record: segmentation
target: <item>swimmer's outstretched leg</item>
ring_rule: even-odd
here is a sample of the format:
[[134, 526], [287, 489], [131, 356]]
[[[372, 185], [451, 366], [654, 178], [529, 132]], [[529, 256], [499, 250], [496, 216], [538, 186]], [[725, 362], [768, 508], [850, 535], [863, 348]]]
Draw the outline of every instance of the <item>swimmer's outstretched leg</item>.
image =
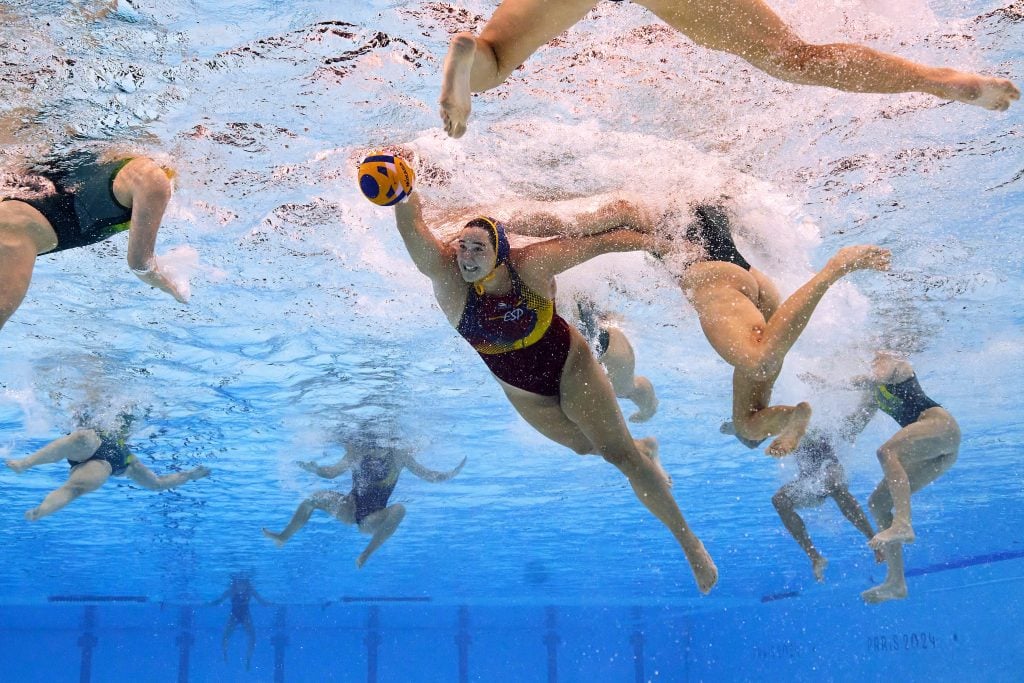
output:
[[440, 113], [446, 133], [453, 138], [459, 138], [465, 133], [471, 108], [471, 93], [486, 91], [504, 82], [507, 77], [541, 46], [576, 23], [596, 4], [595, 0], [560, 0], [556, 3], [545, 0], [503, 0], [478, 37], [471, 33], [459, 33], [453, 37], [443, 66], [440, 105]]
[[924, 65], [860, 45], [842, 44], [813, 45], [805, 42], [762, 0], [714, 0], [706, 2], [694, 2], [686, 0], [634, 0], [702, 46], [735, 54], [774, 77], [793, 83], [824, 86], [851, 92], [878, 93], [923, 92], [945, 99], [959, 101], [993, 110], [1005, 110], [1021, 96], [1017, 87], [1009, 80]]
[[566, 417], [576, 425], [598, 454], [621, 471], [627, 478], [638, 500], [669, 529], [683, 550], [701, 593], [708, 593], [718, 581], [718, 570], [701, 541], [689, 527], [670, 490], [671, 482], [657, 456], [656, 441], [652, 439], [632, 440], [616, 401], [610, 382], [580, 337], [578, 344], [574, 342], [567, 365], [563, 370], [560, 398], [560, 406]]
[[26, 512], [25, 519], [29, 521], [34, 521], [58, 511], [76, 499], [101, 487], [104, 482], [109, 478], [111, 471], [110, 465], [104, 461], [96, 460], [90, 460], [75, 467], [71, 472], [66, 483], [46, 496], [39, 506]]

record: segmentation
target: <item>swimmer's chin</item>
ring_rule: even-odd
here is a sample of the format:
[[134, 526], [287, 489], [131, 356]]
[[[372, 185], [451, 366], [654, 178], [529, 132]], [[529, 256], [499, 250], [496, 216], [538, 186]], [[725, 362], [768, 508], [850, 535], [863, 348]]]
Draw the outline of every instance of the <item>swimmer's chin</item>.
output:
[[484, 273], [478, 268], [474, 270], [468, 270], [460, 266], [459, 271], [461, 276], [465, 282], [472, 284], [481, 281], [486, 274]]

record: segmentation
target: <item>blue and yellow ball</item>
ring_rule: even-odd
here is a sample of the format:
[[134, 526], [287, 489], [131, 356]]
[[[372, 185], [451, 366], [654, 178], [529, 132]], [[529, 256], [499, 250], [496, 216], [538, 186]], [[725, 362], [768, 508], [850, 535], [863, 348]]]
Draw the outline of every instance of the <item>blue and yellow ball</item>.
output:
[[359, 166], [358, 173], [359, 187], [365, 197], [375, 204], [382, 206], [391, 206], [404, 200], [412, 191], [415, 179], [415, 173], [406, 161], [400, 157], [384, 153], [367, 156]]

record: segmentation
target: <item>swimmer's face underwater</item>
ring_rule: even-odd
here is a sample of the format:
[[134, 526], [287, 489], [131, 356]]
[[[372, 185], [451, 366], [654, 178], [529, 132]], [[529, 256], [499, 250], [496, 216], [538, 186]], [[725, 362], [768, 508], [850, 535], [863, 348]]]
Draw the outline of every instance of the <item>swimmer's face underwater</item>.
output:
[[477, 227], [466, 227], [459, 234], [455, 241], [457, 264], [461, 275], [467, 283], [477, 282], [487, 276], [494, 270], [496, 259], [496, 252], [492, 244], [491, 237], [486, 229]]

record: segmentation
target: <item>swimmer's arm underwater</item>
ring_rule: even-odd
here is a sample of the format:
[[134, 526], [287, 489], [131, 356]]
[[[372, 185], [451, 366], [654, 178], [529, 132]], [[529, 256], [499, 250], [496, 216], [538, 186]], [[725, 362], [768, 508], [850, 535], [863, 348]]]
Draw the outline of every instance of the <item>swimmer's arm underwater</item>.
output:
[[850, 443], [854, 443], [859, 435], [861, 434], [878, 411], [878, 405], [872, 384], [870, 388], [864, 388], [858, 406], [851, 414], [841, 421], [839, 433], [843, 439]]
[[618, 252], [643, 251], [659, 252], [663, 247], [662, 241], [653, 235], [645, 234], [628, 229], [616, 229], [592, 236], [572, 238], [557, 238], [535, 243], [523, 248], [523, 255], [517, 264], [523, 277], [528, 281], [542, 281], [555, 275], [603, 254]]
[[456, 476], [463, 468], [468, 458], [464, 458], [454, 469], [446, 472], [432, 470], [423, 466], [414, 459], [412, 455], [408, 455], [403, 463], [404, 467], [416, 476], [431, 483], [438, 483], [450, 480]]
[[273, 604], [262, 597], [255, 588], [250, 586], [250, 596], [256, 600], [260, 604], [266, 606]]
[[[564, 218], [554, 211], [554, 206], [564, 202], [551, 202], [552, 208], [542, 208], [533, 211], [523, 210], [515, 213], [509, 221], [509, 230], [517, 234], [534, 237], [589, 236], [600, 234], [618, 228], [627, 228], [640, 232], [653, 232], [655, 226], [646, 209], [639, 202], [623, 198], [617, 195], [609, 195], [596, 210], [575, 213], [571, 219]], [[577, 205], [579, 200], [572, 200], [572, 204]]]
[[224, 602], [231, 594], [231, 588], [228, 588], [221, 596], [213, 600], [208, 603], [210, 605], [218, 605]]
[[335, 465], [325, 466], [321, 466], [312, 461], [300, 461], [296, 464], [304, 470], [326, 479], [333, 479], [339, 476], [353, 467], [356, 458], [350, 452], [346, 452], [345, 456]]
[[127, 261], [132, 272], [142, 281], [173, 296], [179, 303], [187, 303], [190, 295], [187, 286], [181, 287], [162, 270], [155, 255], [155, 245], [158, 231], [171, 196], [172, 188], [171, 183], [164, 170], [152, 160], [142, 157], [131, 160], [117, 175], [112, 189], [118, 202], [131, 208]]

